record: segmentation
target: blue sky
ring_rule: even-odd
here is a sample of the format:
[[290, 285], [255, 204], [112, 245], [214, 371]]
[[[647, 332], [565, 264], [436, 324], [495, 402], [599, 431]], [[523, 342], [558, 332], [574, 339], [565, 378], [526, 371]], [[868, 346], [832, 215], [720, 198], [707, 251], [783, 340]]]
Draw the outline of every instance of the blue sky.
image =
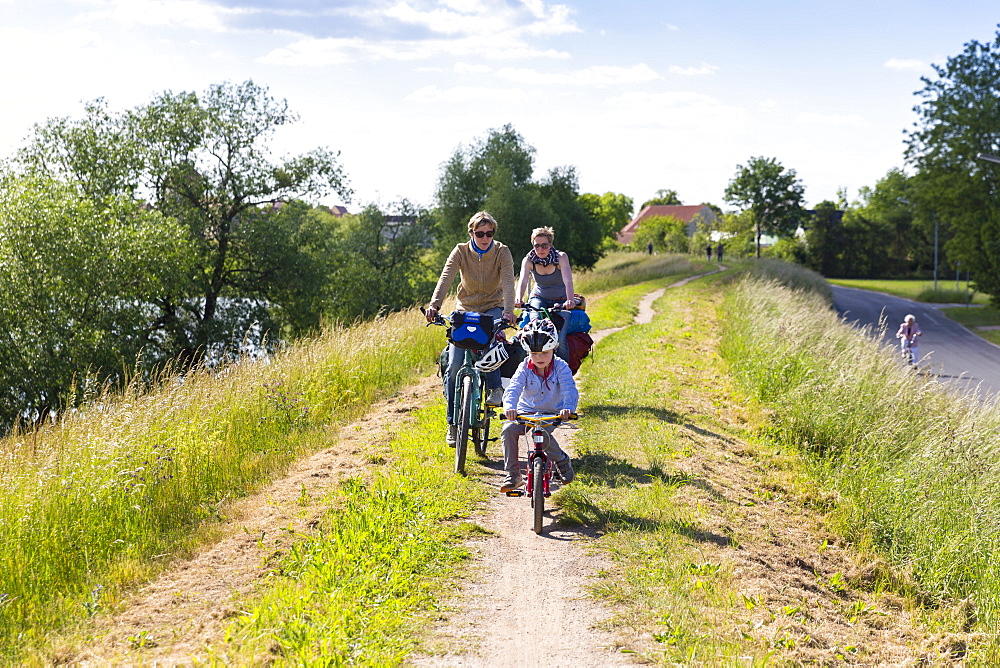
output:
[[675, 189], [685, 203], [723, 203], [723, 191], [738, 167], [753, 156], [773, 157], [799, 174], [811, 206], [846, 188], [851, 199], [902, 162], [903, 133], [914, 121], [920, 80], [971, 40], [993, 42], [1000, 19], [995, 3], [973, 0], [952, 3], [894, 0], [795, 2], [604, 0], [293, 0], [286, 2], [258, 0], [0, 0], [0, 57], [6, 65], [0, 77], [0, 156], [11, 155], [35, 123], [50, 117], [81, 115], [83, 102], [102, 97], [118, 111], [146, 102], [161, 91], [202, 91], [215, 82], [253, 80], [287, 101], [302, 119], [276, 136], [277, 154], [294, 154], [322, 146], [338, 151], [355, 193], [349, 208], [404, 199], [430, 206], [440, 167], [457, 149], [510, 122], [536, 151], [536, 178], [557, 166], [575, 165], [582, 192], [623, 192], [639, 204], [661, 188]]

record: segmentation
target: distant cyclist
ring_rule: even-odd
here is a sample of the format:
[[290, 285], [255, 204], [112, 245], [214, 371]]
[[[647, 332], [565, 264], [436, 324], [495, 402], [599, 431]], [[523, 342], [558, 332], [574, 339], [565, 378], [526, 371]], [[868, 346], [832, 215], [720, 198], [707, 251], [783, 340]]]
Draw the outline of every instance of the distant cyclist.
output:
[[[504, 413], [507, 419], [502, 430], [506, 476], [499, 491], [506, 492], [516, 490], [524, 484], [519, 465], [519, 439], [531, 427], [512, 421], [520, 414], [545, 414], [558, 415], [565, 420], [576, 411], [579, 394], [569, 364], [552, 353], [557, 345], [557, 335], [552, 322], [546, 319], [536, 319], [527, 323], [517, 337], [529, 356], [520, 365], [514, 374], [503, 398]], [[570, 483], [575, 476], [569, 455], [562, 450], [554, 437], [549, 433], [546, 451], [564, 483]]]
[[907, 357], [910, 364], [916, 364], [918, 360], [918, 337], [922, 336], [922, 333], [914, 315], [910, 314], [905, 316], [904, 320], [896, 334], [896, 338], [900, 339], [902, 354]]
[[[481, 211], [473, 215], [468, 223], [469, 241], [458, 244], [451, 252], [446, 262], [425, 313], [428, 322], [433, 322], [457, 274], [461, 277], [457, 293], [457, 309], [481, 313], [513, 323], [514, 281], [513, 260], [509, 248], [494, 238], [498, 222], [487, 212]], [[446, 438], [449, 445], [455, 445], [457, 438], [457, 417], [453, 413], [456, 375], [464, 363], [464, 350], [449, 344], [449, 365], [445, 380], [448, 429]], [[487, 373], [488, 405], [501, 406], [503, 393], [499, 371]]]

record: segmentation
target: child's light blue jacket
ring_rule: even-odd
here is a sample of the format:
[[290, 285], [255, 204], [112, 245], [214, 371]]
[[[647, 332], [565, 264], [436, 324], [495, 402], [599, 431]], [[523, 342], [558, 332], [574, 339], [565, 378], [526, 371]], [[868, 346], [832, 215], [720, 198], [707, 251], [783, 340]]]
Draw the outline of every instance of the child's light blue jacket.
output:
[[564, 409], [576, 412], [579, 395], [572, 372], [566, 362], [557, 356], [553, 356], [552, 369], [547, 381], [528, 368], [529, 356], [520, 364], [504, 394], [503, 405], [505, 411], [515, 407], [519, 414], [543, 413], [555, 414]]

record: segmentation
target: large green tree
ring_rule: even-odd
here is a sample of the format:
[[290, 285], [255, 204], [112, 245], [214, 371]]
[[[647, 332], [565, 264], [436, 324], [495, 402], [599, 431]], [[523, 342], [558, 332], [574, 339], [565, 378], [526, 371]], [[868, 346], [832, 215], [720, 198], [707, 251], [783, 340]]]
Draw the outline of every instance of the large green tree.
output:
[[[278, 129], [297, 120], [285, 101], [273, 98], [265, 88], [251, 82], [213, 85], [204, 94], [163, 92], [150, 103], [121, 114], [112, 114], [100, 100], [87, 106], [82, 120], [56, 119], [39, 126], [18, 159], [24, 169], [77, 183], [88, 198], [113, 195], [145, 199], [166, 217], [182, 223], [195, 249], [189, 280], [183, 290], [156, 295], [151, 302], [159, 309], [154, 321], [174, 353], [192, 359], [201, 351], [222, 345], [256, 322], [269, 322], [268, 298], [281, 291], [274, 289], [274, 245], [256, 242], [252, 236], [262, 234], [277, 214], [275, 203], [337, 194], [346, 200], [351, 195], [337, 155], [324, 148], [280, 160], [271, 157], [270, 144]], [[283, 261], [294, 261], [294, 249], [280, 244]]]
[[950, 258], [970, 269], [977, 289], [990, 295], [997, 305], [1000, 301], [1000, 166], [975, 159], [979, 153], [1000, 153], [1000, 35], [999, 31], [991, 44], [973, 40], [966, 44], [962, 53], [948, 58], [945, 65], [933, 65], [935, 76], [922, 78], [924, 87], [916, 93], [922, 100], [914, 109], [918, 116], [914, 129], [907, 136], [906, 158], [917, 170], [912, 179], [912, 200], [923, 218], [935, 215], [941, 228], [944, 249]]
[[134, 370], [140, 373], [159, 361], [156, 353], [162, 342], [154, 322], [153, 299], [180, 290], [187, 280], [194, 247], [181, 225], [123, 197], [81, 198], [74, 188], [50, 179], [7, 176], [0, 183], [0, 319], [0, 427], [7, 427], [17, 418], [40, 419], [50, 410], [70, 405], [109, 381], [119, 382]]
[[584, 193], [579, 196], [580, 202], [586, 209], [591, 217], [600, 223], [605, 243], [616, 242], [618, 233], [631, 221], [634, 209], [633, 200], [625, 195], [611, 192], [607, 192], [602, 195], [590, 193]]
[[454, 244], [468, 239], [467, 221], [477, 211], [486, 209], [498, 220], [498, 239], [510, 246], [516, 262], [530, 249], [530, 234], [535, 227], [549, 226], [555, 229], [555, 247], [569, 254], [574, 267], [588, 269], [601, 257], [602, 225], [579, 200], [579, 188], [574, 167], [554, 168], [541, 182], [533, 179], [534, 150], [511, 125], [488, 131], [487, 137], [457, 150], [443, 166], [436, 191], [439, 252], [446, 253]]
[[725, 190], [725, 201], [751, 213], [755, 232], [756, 255], [760, 258], [760, 238], [765, 233], [781, 237], [793, 235], [804, 213], [802, 206], [804, 188], [793, 169], [786, 169], [774, 158], [752, 157], [746, 165], [738, 165], [736, 174]]

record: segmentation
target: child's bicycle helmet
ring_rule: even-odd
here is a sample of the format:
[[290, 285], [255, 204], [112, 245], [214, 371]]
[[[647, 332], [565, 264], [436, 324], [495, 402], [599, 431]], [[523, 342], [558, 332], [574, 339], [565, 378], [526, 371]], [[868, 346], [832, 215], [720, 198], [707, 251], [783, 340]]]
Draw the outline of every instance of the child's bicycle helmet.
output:
[[498, 340], [494, 339], [490, 348], [484, 354], [482, 358], [474, 363], [475, 368], [483, 372], [488, 372], [496, 370], [506, 362], [509, 358], [505, 345]]
[[546, 318], [538, 318], [528, 322], [517, 336], [523, 348], [528, 352], [542, 352], [555, 349], [558, 345], [558, 337], [554, 324]]

